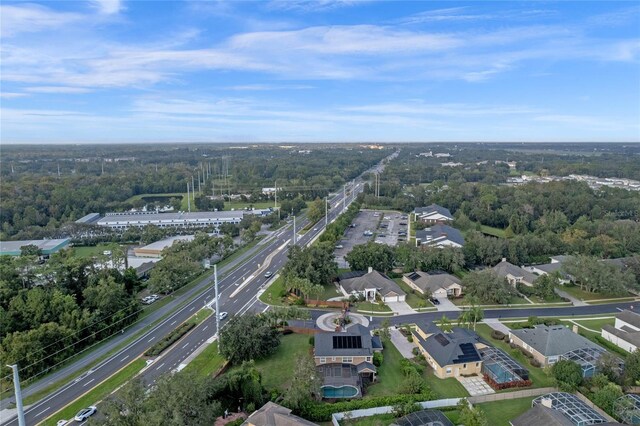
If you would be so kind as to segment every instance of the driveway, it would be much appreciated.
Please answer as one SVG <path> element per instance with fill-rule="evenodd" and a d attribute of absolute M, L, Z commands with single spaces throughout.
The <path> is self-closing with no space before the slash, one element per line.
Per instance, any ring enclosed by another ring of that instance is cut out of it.
<path fill-rule="evenodd" d="M 405 336 L 401 334 L 399 330 L 393 327 L 389 328 L 391 341 L 401 354 L 405 358 L 409 359 L 414 358 L 413 350 L 416 346 L 413 342 L 409 342 Z"/>
<path fill-rule="evenodd" d="M 393 312 L 398 315 L 407 315 L 416 313 L 416 311 L 412 308 L 405 302 L 386 302 L 386 303 Z"/>
<path fill-rule="evenodd" d="M 440 298 L 436 299 L 441 303 L 438 305 L 436 305 L 437 311 L 458 311 L 462 310 L 447 298 L 443 297 L 444 298 Z"/>

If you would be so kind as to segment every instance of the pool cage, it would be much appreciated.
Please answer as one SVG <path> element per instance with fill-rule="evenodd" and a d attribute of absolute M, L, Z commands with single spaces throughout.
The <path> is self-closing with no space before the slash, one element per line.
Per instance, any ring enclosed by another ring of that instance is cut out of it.
<path fill-rule="evenodd" d="M 600 347 L 587 347 L 585 348 L 577 349 L 564 354 L 559 357 L 562 360 L 568 360 L 573 361 L 580 365 L 582 369 L 584 378 L 589 378 L 596 374 L 598 359 L 607 351 Z"/>
<path fill-rule="evenodd" d="M 624 424 L 635 425 L 640 425 L 640 396 L 635 394 L 627 394 L 617 399 L 614 405 L 614 411 L 616 415 Z"/>
<path fill-rule="evenodd" d="M 504 389 L 512 387 L 520 387 L 532 385 L 529 379 L 529 371 L 500 349 L 493 347 L 487 347 L 480 350 L 483 363 L 481 371 L 484 376 L 486 381 L 495 389 Z"/>
<path fill-rule="evenodd" d="M 576 426 L 584 426 L 605 423 L 608 421 L 604 417 L 583 402 L 576 396 L 572 394 L 563 392 L 554 392 L 535 398 L 532 402 L 532 407 L 541 404 L 562 413 Z"/>
<path fill-rule="evenodd" d="M 422 426 L 426 425 L 439 426 L 453 426 L 453 424 L 442 412 L 437 410 L 428 409 L 426 410 L 422 410 L 411 413 L 395 421 L 391 426 Z"/>

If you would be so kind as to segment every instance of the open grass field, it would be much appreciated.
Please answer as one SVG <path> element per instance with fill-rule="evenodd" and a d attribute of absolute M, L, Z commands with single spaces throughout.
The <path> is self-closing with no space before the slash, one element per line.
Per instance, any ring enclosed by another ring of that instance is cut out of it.
<path fill-rule="evenodd" d="M 59 419 L 70 419 L 79 411 L 83 408 L 87 407 L 105 399 L 112 392 L 118 387 L 129 380 L 145 366 L 145 360 L 141 359 L 136 359 L 117 373 L 106 380 L 89 392 L 85 394 L 62 410 L 48 418 L 43 424 L 54 426 Z"/>
<path fill-rule="evenodd" d="M 485 234 L 490 235 L 501 238 L 505 238 L 505 230 L 503 229 L 493 227 L 485 225 L 481 225 L 481 232 Z"/>
<path fill-rule="evenodd" d="M 110 250 L 110 245 L 104 244 L 100 244 L 96 246 L 78 246 L 72 248 L 73 252 L 73 256 L 77 258 L 87 258 L 102 255 L 105 250 Z"/>
<path fill-rule="evenodd" d="M 289 386 L 294 373 L 295 361 L 299 358 L 305 356 L 310 356 L 311 345 L 309 343 L 309 335 L 299 334 L 291 334 L 282 336 L 281 342 L 276 352 L 266 359 L 260 360 L 255 363 L 257 369 L 261 372 L 263 385 L 268 389 L 279 389 L 286 392 Z"/>

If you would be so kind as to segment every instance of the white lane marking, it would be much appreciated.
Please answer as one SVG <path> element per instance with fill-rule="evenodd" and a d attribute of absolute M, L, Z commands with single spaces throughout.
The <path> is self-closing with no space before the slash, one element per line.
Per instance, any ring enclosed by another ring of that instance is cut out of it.
<path fill-rule="evenodd" d="M 166 364 L 164 363 L 161 364 L 155 369 L 158 370 L 164 366 Z"/>
<path fill-rule="evenodd" d="M 189 311 L 190 312 L 194 310 L 195 309 L 195 305 L 194 307 L 193 305 Z"/>
<path fill-rule="evenodd" d="M 176 320 L 171 323 L 169 324 L 172 325 L 173 325 L 178 321 Z"/>
<path fill-rule="evenodd" d="M 189 343 L 187 343 L 181 348 L 183 349 L 187 348 L 189 345 Z"/>
<path fill-rule="evenodd" d="M 150 342 L 155 339 L 155 336 L 152 337 L 147 341 Z"/>
<path fill-rule="evenodd" d="M 51 409 L 51 407 L 50 406 L 36 414 L 35 413 L 35 417 L 37 417 L 41 415 L 47 411 Z"/>
<path fill-rule="evenodd" d="M 208 325 L 204 327 L 203 330 L 204 332 L 208 327 Z"/>
<path fill-rule="evenodd" d="M 129 355 L 126 356 L 119 361 L 122 362 L 129 358 Z"/>
<path fill-rule="evenodd" d="M 83 387 L 85 387 L 94 381 L 96 379 L 92 379 L 90 380 L 84 384 L 83 383 Z"/>

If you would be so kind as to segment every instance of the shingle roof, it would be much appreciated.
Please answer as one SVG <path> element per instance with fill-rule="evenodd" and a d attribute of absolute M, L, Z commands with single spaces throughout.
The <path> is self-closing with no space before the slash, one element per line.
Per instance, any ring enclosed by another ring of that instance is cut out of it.
<path fill-rule="evenodd" d="M 596 348 L 600 347 L 562 325 L 554 326 L 537 325 L 532 328 L 511 330 L 510 334 L 514 335 L 543 355 L 546 356 L 558 356 L 577 349 L 587 348 L 592 347 Z"/>
<path fill-rule="evenodd" d="M 568 417 L 567 417 L 559 411 L 541 405 L 537 405 L 509 422 L 513 426 L 574 426 L 574 423 L 570 421 Z"/>
<path fill-rule="evenodd" d="M 640 314 L 634 312 L 629 310 L 624 310 L 615 316 L 617 317 L 617 318 L 635 327 L 636 327 L 640 328 Z"/>
<path fill-rule="evenodd" d="M 545 264 L 535 265 L 534 267 L 540 270 L 549 274 L 553 273 L 557 271 L 560 271 L 562 267 L 562 263 L 547 263 L 549 264 Z"/>
<path fill-rule="evenodd" d="M 405 295 L 406 293 L 399 287 L 397 283 L 390 279 L 386 275 L 374 270 L 370 272 L 363 271 L 361 272 L 352 272 L 340 275 L 338 278 L 339 285 L 348 293 L 361 292 L 365 290 L 374 288 L 384 297 L 390 295 Z"/>
<path fill-rule="evenodd" d="M 297 416 L 291 414 L 291 410 L 270 401 L 268 402 L 259 409 L 250 415 L 242 425 L 245 426 L 251 425 L 260 426 L 296 426 L 300 425 L 305 426 L 317 426 L 316 424 Z"/>
<path fill-rule="evenodd" d="M 316 333 L 314 340 L 314 355 L 322 357 L 333 356 L 373 356 L 373 348 L 371 335 L 368 329 L 360 324 L 349 326 L 346 332 Z M 348 343 L 353 340 L 356 344 L 339 345 L 343 340 L 347 340 Z M 333 340 L 335 336 L 340 341 Z M 353 346 L 351 347 L 338 347 L 336 346 Z"/>
<path fill-rule="evenodd" d="M 452 275 L 445 273 L 428 273 L 419 271 L 418 271 L 404 275 L 409 279 L 419 288 L 426 293 L 432 293 L 441 289 L 446 289 L 455 284 L 461 285 L 461 280 Z"/>
<path fill-rule="evenodd" d="M 452 220 L 453 218 L 452 214 L 447 208 L 440 206 L 436 204 L 432 204 L 425 207 L 419 207 L 415 208 L 414 212 L 419 215 L 427 215 L 433 213 L 439 213 L 444 216 L 446 216 Z"/>
<path fill-rule="evenodd" d="M 509 275 L 520 278 L 525 282 L 532 284 L 536 280 L 537 276 L 534 274 L 525 270 L 522 268 L 512 264 L 504 259 L 502 261 L 493 267 L 493 269 L 499 277 L 506 277 Z"/>
<path fill-rule="evenodd" d="M 421 241 L 421 244 L 436 244 L 444 239 L 447 239 L 459 245 L 464 245 L 464 238 L 460 231 L 448 225 L 437 224 L 423 230 L 416 231 L 415 237 Z"/>
<path fill-rule="evenodd" d="M 602 330 L 606 331 L 623 340 L 627 342 L 632 344 L 637 347 L 640 347 L 640 331 L 630 330 L 626 327 L 621 328 L 623 329 L 618 329 L 611 325 L 606 324 L 602 326 Z"/>
<path fill-rule="evenodd" d="M 570 255 L 558 255 L 556 256 L 552 256 L 549 258 L 559 263 L 562 263 L 568 260 L 570 260 L 574 258 L 574 256 Z"/>
<path fill-rule="evenodd" d="M 417 339 L 425 351 L 442 367 L 447 365 L 481 361 L 481 357 L 474 345 L 478 340 L 478 336 L 470 330 L 456 327 L 449 333 L 443 333 L 438 330 L 437 332 L 424 339 L 417 333 L 413 333 L 413 337 Z"/>

